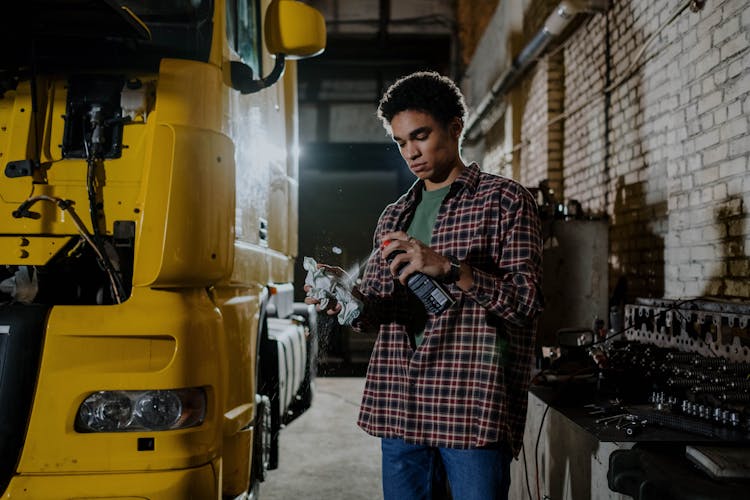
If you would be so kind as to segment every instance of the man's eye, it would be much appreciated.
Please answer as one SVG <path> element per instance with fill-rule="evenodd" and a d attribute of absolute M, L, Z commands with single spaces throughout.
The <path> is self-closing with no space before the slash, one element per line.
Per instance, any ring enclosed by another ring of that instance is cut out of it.
<path fill-rule="evenodd" d="M 429 135 L 430 134 L 424 133 L 420 134 L 419 134 L 414 138 L 417 140 L 418 140 L 422 141 L 427 139 Z"/>
<path fill-rule="evenodd" d="M 405 145 L 405 143 L 399 143 L 401 142 L 397 143 L 398 147 L 402 149 Z"/>

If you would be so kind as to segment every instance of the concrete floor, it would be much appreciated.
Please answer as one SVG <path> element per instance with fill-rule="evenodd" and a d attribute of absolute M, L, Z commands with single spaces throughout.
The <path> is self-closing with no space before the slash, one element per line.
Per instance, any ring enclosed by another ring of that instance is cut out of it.
<path fill-rule="evenodd" d="M 368 435 L 356 425 L 359 404 L 364 385 L 364 377 L 318 377 L 316 381 L 316 391 L 312 407 L 282 431 L 280 439 L 280 455 L 279 468 L 270 472 L 267 480 L 261 485 L 260 500 L 370 500 L 382 498 L 380 479 L 380 444 L 378 439 Z"/>

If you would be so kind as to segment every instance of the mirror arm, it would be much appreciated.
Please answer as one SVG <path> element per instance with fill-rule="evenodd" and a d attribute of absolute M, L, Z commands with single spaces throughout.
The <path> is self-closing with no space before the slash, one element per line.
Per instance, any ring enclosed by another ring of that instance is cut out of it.
<path fill-rule="evenodd" d="M 267 76 L 258 80 L 250 80 L 242 83 L 237 89 L 243 94 L 249 94 L 257 92 L 272 85 L 279 80 L 279 79 L 283 74 L 285 67 L 285 54 L 277 54 L 275 57 L 275 63 L 273 68 Z"/>

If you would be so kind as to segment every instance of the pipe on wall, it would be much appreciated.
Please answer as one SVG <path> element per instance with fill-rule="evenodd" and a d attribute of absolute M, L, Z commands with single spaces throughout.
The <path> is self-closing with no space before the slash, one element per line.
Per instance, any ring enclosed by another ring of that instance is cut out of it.
<path fill-rule="evenodd" d="M 611 0 L 562 0 L 545 22 L 543 26 L 513 60 L 510 65 L 498 78 L 476 108 L 470 115 L 465 126 L 464 140 L 469 143 L 477 142 L 480 134 L 482 122 L 494 108 L 497 100 L 505 95 L 517 81 L 536 61 L 552 40 L 560 35 L 578 13 L 602 13 L 607 11 Z"/>

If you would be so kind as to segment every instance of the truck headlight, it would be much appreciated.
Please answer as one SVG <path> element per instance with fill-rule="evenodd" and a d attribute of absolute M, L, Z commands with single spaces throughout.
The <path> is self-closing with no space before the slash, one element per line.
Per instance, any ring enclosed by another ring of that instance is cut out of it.
<path fill-rule="evenodd" d="M 103 432 L 156 431 L 180 429 L 199 425 L 203 422 L 206 412 L 206 394 L 204 388 L 190 388 L 186 389 L 130 391 L 101 391 L 90 394 L 80 405 L 75 423 L 75 430 L 82 433 Z"/>

